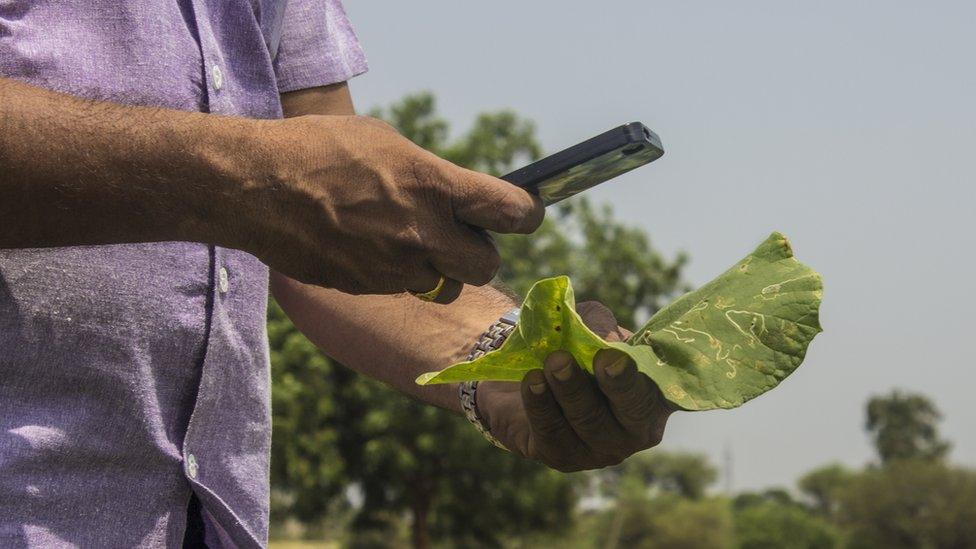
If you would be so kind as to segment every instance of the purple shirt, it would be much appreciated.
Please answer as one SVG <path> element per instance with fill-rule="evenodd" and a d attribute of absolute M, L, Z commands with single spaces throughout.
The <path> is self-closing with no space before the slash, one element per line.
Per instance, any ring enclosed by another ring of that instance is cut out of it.
<path fill-rule="evenodd" d="M 51 249 L 0 250 L 0 547 L 77 545 L 87 547 L 178 546 L 183 538 L 191 489 L 201 499 L 208 543 L 257 547 L 266 544 L 269 502 L 270 376 L 265 322 L 268 269 L 247 253 L 199 244 L 174 242 Z M 338 0 L 262 0 L 8 0 L 0 2 L 0 75 L 87 98 L 257 118 L 280 118 L 279 92 L 342 82 L 366 70 L 366 62 Z"/>

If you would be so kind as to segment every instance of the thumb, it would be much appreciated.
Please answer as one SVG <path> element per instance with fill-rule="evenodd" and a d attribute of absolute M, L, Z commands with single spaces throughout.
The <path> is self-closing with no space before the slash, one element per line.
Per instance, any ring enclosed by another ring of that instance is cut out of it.
<path fill-rule="evenodd" d="M 455 184 L 455 193 L 453 202 L 455 218 L 465 223 L 499 233 L 517 233 L 528 234 L 534 232 L 542 223 L 545 213 L 543 204 L 538 197 L 512 184 L 492 176 L 455 166 L 456 170 L 453 180 Z"/>

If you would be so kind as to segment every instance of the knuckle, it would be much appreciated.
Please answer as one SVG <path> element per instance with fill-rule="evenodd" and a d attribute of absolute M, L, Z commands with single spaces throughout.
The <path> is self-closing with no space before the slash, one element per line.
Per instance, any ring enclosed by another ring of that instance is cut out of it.
<path fill-rule="evenodd" d="M 425 240 L 421 234 L 419 229 L 415 224 L 411 223 L 398 231 L 396 235 L 396 241 L 398 245 L 403 251 L 412 252 L 418 252 L 426 248 Z"/>
<path fill-rule="evenodd" d="M 564 431 L 565 424 L 564 419 L 556 410 L 554 405 L 544 404 L 536 404 L 531 406 L 526 406 L 526 413 L 529 419 L 530 425 L 532 432 L 547 439 Z"/>
<path fill-rule="evenodd" d="M 645 403 L 634 402 L 634 399 L 628 399 L 631 401 L 623 403 L 615 409 L 615 413 L 618 415 L 620 422 L 626 425 L 648 425 L 652 423 L 652 415 L 650 407 Z"/>
<path fill-rule="evenodd" d="M 545 409 L 537 410 L 530 415 L 530 424 L 533 434 L 541 440 L 551 444 L 559 445 L 561 440 L 569 440 L 575 436 L 566 421 L 559 409 L 559 407 L 554 405 L 554 409 L 547 407 Z"/>
<path fill-rule="evenodd" d="M 412 181 L 421 188 L 425 189 L 434 187 L 435 175 L 435 167 L 428 162 L 425 162 L 421 159 L 413 159 L 410 163 L 410 173 Z"/>
<path fill-rule="evenodd" d="M 564 411 L 568 417 L 573 419 L 574 421 L 594 412 L 593 408 L 599 409 L 599 406 L 593 406 L 590 397 L 588 393 L 589 389 L 586 378 L 575 371 L 573 376 L 565 382 L 554 384 L 557 389 L 560 403 L 563 407 Z"/>
<path fill-rule="evenodd" d="M 608 416 L 607 411 L 604 407 L 588 405 L 589 406 L 583 406 L 567 414 L 570 421 L 576 429 L 583 432 L 599 434 L 605 431 Z"/>
<path fill-rule="evenodd" d="M 550 411 L 533 414 L 533 423 L 532 427 L 534 432 L 541 437 L 548 439 L 555 438 L 566 433 L 566 429 L 563 418 L 555 413 Z"/>
<path fill-rule="evenodd" d="M 626 386 L 613 386 L 614 394 L 612 401 L 614 412 L 622 422 L 626 422 L 630 424 L 650 424 L 653 418 L 656 406 L 660 398 L 660 394 L 649 380 L 641 374 L 636 383 L 629 382 Z"/>
<path fill-rule="evenodd" d="M 654 399 L 653 394 L 649 394 L 641 388 L 641 384 L 637 383 L 624 387 L 617 397 L 618 404 L 622 410 L 627 412 L 634 419 L 646 418 L 650 413 L 653 407 L 652 403 Z"/>

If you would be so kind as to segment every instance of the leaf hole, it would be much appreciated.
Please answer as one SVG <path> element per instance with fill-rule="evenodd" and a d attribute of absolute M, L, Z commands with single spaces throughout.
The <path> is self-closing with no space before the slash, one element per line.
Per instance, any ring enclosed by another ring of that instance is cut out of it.
<path fill-rule="evenodd" d="M 558 331 L 561 331 L 561 326 L 557 325 L 556 327 L 555 325 L 555 329 L 558 333 Z"/>

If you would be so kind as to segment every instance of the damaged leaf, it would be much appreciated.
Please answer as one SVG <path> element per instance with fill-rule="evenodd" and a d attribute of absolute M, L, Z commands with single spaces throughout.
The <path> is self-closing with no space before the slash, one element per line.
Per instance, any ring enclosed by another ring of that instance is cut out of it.
<path fill-rule="evenodd" d="M 533 285 L 523 304 L 517 328 L 500 349 L 471 362 L 462 362 L 439 372 L 426 373 L 416 380 L 421 385 L 475 380 L 518 381 L 530 370 L 542 368 L 544 358 L 557 349 L 570 352 L 580 365 L 592 373 L 592 360 L 598 349 L 615 348 L 631 356 L 640 371 L 653 379 L 667 399 L 685 411 L 735 407 L 775 387 L 799 366 L 813 337 L 821 331 L 818 315 L 822 294 L 821 276 L 795 259 L 786 237 L 775 232 L 752 253 L 712 281 L 663 308 L 626 342 L 606 342 L 586 327 L 575 310 L 574 294 L 567 276 L 544 279 Z"/>

